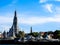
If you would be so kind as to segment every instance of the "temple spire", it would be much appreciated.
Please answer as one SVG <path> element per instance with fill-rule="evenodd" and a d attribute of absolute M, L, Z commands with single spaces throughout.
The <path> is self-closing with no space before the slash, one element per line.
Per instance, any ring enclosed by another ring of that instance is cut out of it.
<path fill-rule="evenodd" d="M 13 17 L 17 17 L 16 13 L 16 9 L 15 11 L 15 16 Z"/>
<path fill-rule="evenodd" d="M 30 27 L 30 33 L 32 33 L 32 27 Z"/>
<path fill-rule="evenodd" d="M 8 36 L 13 36 L 15 38 L 18 33 L 18 25 L 17 27 L 18 22 L 17 17 L 17 13 L 15 9 L 14 14 L 13 23 L 11 28 L 10 29 L 8 34 L 10 35 Z"/>
<path fill-rule="evenodd" d="M 13 25 L 15 34 L 19 33 L 18 32 L 18 31 L 17 27 L 18 29 L 17 24 L 17 14 L 15 10 L 14 15 Z"/>

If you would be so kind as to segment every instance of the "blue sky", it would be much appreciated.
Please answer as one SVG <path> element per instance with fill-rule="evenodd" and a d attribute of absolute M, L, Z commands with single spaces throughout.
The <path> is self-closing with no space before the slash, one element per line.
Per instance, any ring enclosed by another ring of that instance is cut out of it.
<path fill-rule="evenodd" d="M 60 0 L 0 0 L 0 32 L 3 32 L 5 29 L 5 31 L 9 31 L 10 27 L 11 28 L 13 21 L 14 13 L 15 9 L 17 12 L 18 22 L 18 26 L 19 30 L 24 31 L 27 33 L 30 32 L 30 28 L 32 25 L 33 32 L 47 31 L 54 31 L 58 29 L 59 31 L 60 29 Z"/>

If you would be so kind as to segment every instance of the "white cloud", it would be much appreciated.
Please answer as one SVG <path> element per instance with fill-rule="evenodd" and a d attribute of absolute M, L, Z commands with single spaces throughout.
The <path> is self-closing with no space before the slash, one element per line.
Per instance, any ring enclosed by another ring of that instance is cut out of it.
<path fill-rule="evenodd" d="M 13 21 L 12 17 L 2 16 L 0 16 L 0 30 L 2 33 L 4 30 L 8 31 L 9 29 L 10 27 L 11 29 L 10 23 L 12 26 L 12 21 Z M 2 30 L 3 31 L 1 31 L 1 30 Z"/>
<path fill-rule="evenodd" d="M 60 0 L 56 0 L 54 1 L 59 1 L 60 3 Z"/>
<path fill-rule="evenodd" d="M 55 14 L 60 14 L 60 7 L 59 6 L 55 6 L 54 8 L 55 12 L 54 10 Z"/>
<path fill-rule="evenodd" d="M 19 18 L 18 16 L 18 23 L 20 24 L 24 24 L 32 26 L 33 25 L 41 25 L 46 23 L 55 22 L 53 23 L 57 22 L 55 23 L 60 23 L 60 15 L 56 15 L 52 17 L 27 17 Z M 6 31 L 7 30 L 10 28 L 11 28 L 11 27 L 13 19 L 10 17 L 8 17 L 0 16 L 0 27 L 2 27 L 2 30 L 4 27 Z M 11 25 L 9 25 L 10 23 Z M 2 24 L 3 25 L 1 25 L 1 24 Z"/>
<path fill-rule="evenodd" d="M 42 24 L 50 22 L 60 22 L 60 17 L 58 16 L 59 17 L 53 16 L 55 17 L 36 17 L 24 18 L 20 21 L 19 22 L 23 23 L 21 24 L 33 25 Z"/>
<path fill-rule="evenodd" d="M 7 6 L 12 6 L 16 4 L 18 0 L 12 0 L 12 2 Z"/>
<path fill-rule="evenodd" d="M 60 0 L 39 0 L 40 3 L 44 3 L 48 1 L 56 1 L 60 2 Z"/>
<path fill-rule="evenodd" d="M 42 5 L 43 9 L 45 9 L 45 11 L 52 13 L 60 13 L 60 6 L 59 5 L 55 5 L 54 1 L 55 2 L 57 3 L 60 2 L 60 0 L 39 0 L 40 3 L 45 3 L 43 4 Z M 49 4 L 49 2 L 50 2 L 50 3 Z M 52 2 L 52 3 L 51 4 L 51 2 Z"/>
<path fill-rule="evenodd" d="M 51 4 L 47 4 L 43 5 L 44 8 L 51 13 L 54 11 L 52 9 L 53 5 Z"/>
<path fill-rule="evenodd" d="M 0 25 L 0 29 L 1 27 L 0 32 L 2 29 L 2 33 L 4 31 L 10 31 L 8 30 L 12 27 L 11 26 L 7 24 L 8 25 L 4 24 L 2 25 Z"/>
<path fill-rule="evenodd" d="M 47 1 L 48 0 L 39 0 L 40 3 L 43 3 Z"/>
<path fill-rule="evenodd" d="M 0 16 L 0 22 L 1 20 L 0 24 L 2 23 L 6 24 L 4 23 L 12 23 L 12 17 Z"/>

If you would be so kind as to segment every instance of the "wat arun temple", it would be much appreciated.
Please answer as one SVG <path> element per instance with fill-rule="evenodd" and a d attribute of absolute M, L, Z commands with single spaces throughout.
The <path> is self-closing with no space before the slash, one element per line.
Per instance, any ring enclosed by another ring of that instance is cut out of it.
<path fill-rule="evenodd" d="M 15 10 L 14 15 L 13 23 L 11 27 L 12 28 L 10 28 L 8 33 L 8 37 L 11 37 L 15 38 L 19 31 L 17 23 L 18 23 L 17 20 L 17 14 Z"/>

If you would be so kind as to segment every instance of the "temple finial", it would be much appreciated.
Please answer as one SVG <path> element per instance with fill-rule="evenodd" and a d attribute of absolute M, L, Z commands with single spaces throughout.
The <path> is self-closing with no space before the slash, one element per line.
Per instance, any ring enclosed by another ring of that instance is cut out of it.
<path fill-rule="evenodd" d="M 15 17 L 17 17 L 16 13 L 16 9 L 15 12 Z"/>
<path fill-rule="evenodd" d="M 32 27 L 30 27 L 30 33 L 32 33 Z"/>

